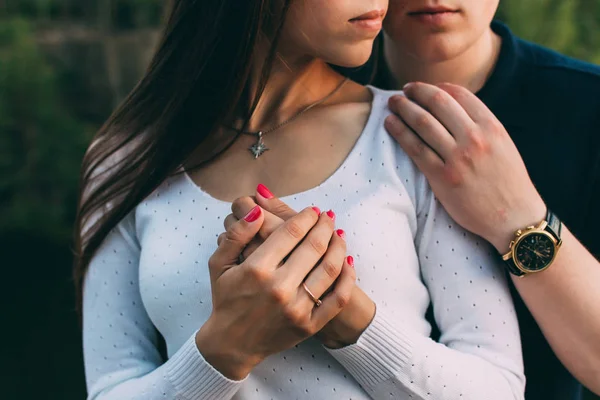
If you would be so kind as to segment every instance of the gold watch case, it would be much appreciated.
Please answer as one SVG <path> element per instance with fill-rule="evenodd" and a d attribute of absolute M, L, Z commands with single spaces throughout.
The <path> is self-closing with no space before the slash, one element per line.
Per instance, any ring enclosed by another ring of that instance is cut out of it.
<path fill-rule="evenodd" d="M 562 244 L 562 240 L 557 240 L 552 234 L 545 230 L 547 223 L 546 221 L 542 221 L 538 226 L 529 226 L 522 230 L 517 230 L 515 233 L 515 239 L 510 242 L 509 251 L 501 257 L 505 261 L 512 260 L 517 268 L 524 273 L 527 274 L 535 273 L 544 271 L 552 265 L 555 259 L 559 249 Z M 521 242 L 531 235 L 542 235 L 550 239 L 554 246 L 554 251 L 551 259 L 546 266 L 540 269 L 532 270 L 523 265 L 517 256 L 516 250 Z"/>

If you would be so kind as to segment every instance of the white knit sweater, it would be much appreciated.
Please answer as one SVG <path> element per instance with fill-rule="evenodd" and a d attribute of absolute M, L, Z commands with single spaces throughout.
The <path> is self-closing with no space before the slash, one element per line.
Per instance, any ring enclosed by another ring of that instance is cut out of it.
<path fill-rule="evenodd" d="M 523 399 L 524 381 L 518 325 L 503 271 L 490 247 L 455 224 L 438 204 L 422 174 L 382 127 L 391 93 L 372 88 L 374 95 L 372 111 L 363 133 L 349 156 L 332 176 L 316 188 L 282 199 L 297 210 L 310 205 L 337 212 L 336 226 L 345 229 L 349 254 L 354 255 L 359 286 L 377 303 L 377 314 L 357 343 L 339 350 L 327 350 L 314 338 L 265 360 L 241 383 L 227 379 L 205 361 L 195 346 L 194 335 L 211 314 L 211 292 L 207 260 L 216 248 L 216 238 L 223 230 L 223 220 L 230 211 L 230 204 L 216 199 L 196 187 L 185 173 L 168 179 L 113 230 L 93 259 L 86 276 L 84 295 L 84 352 L 89 399 L 188 399 L 216 400 L 239 399 L 370 399 L 500 400 Z M 431 300 L 442 335 L 439 344 L 429 338 L 430 326 L 424 316 Z M 167 342 L 168 358 L 166 362 L 159 357 L 156 328 Z"/>

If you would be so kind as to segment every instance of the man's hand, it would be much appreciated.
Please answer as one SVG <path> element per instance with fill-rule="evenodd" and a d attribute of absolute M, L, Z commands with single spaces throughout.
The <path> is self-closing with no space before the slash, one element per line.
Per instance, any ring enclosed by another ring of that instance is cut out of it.
<path fill-rule="evenodd" d="M 324 345 L 330 348 L 340 348 L 357 342 L 359 337 L 370 324 L 375 314 L 375 304 L 359 287 L 355 285 L 349 302 L 336 317 L 332 320 L 316 335 Z M 273 232 L 288 219 L 294 216 L 298 213 L 271 193 L 264 185 L 259 185 L 255 197 L 242 197 L 232 203 L 232 214 L 228 215 L 224 222 L 226 228 L 237 221 L 256 205 L 260 205 L 264 212 L 264 222 L 256 237 L 246 248 L 243 253 L 244 258 L 249 257 L 256 248 Z M 337 233 L 343 237 L 343 231 L 338 229 Z M 349 257 L 349 263 L 353 266 L 353 258 Z"/>
<path fill-rule="evenodd" d="M 539 222 L 545 218 L 546 206 L 530 179 L 519 152 L 505 129 L 483 102 L 465 88 L 450 84 L 431 85 L 422 83 L 412 83 L 404 87 L 405 96 L 399 95 L 390 98 L 389 107 L 396 115 L 389 116 L 384 123 L 387 129 L 427 178 L 436 196 L 454 220 L 466 229 L 482 237 L 494 245 L 500 253 L 506 252 L 516 230 Z"/>

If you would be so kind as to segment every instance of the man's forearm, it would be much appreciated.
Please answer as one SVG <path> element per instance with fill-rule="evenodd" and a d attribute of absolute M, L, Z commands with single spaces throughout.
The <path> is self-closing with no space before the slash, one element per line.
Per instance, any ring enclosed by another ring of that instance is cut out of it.
<path fill-rule="evenodd" d="M 562 236 L 563 244 L 559 253 L 551 267 L 542 272 L 528 275 L 522 278 L 512 277 L 515 286 L 542 330 L 552 348 L 562 362 L 577 379 L 595 393 L 600 395 L 600 264 L 564 226 Z"/>

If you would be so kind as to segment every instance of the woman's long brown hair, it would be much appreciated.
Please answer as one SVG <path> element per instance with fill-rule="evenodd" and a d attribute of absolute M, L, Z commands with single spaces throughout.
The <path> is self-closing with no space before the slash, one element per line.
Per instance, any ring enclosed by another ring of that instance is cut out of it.
<path fill-rule="evenodd" d="M 291 0 L 172 0 L 165 29 L 159 46 L 144 77 L 98 132 L 83 161 L 81 176 L 81 189 L 75 231 L 75 247 L 76 257 L 74 270 L 78 310 L 81 311 L 83 280 L 88 266 L 93 256 L 112 229 L 167 178 L 178 170 L 201 144 L 209 142 L 208 150 L 201 158 L 207 161 L 228 147 L 235 138 L 226 140 L 215 135 L 219 127 L 235 118 L 248 119 L 262 94 L 275 57 L 277 44 Z M 258 89 L 252 100 L 247 98 L 251 69 L 257 65 L 264 65 Z M 268 56 L 258 50 L 265 39 L 271 44 Z"/>

